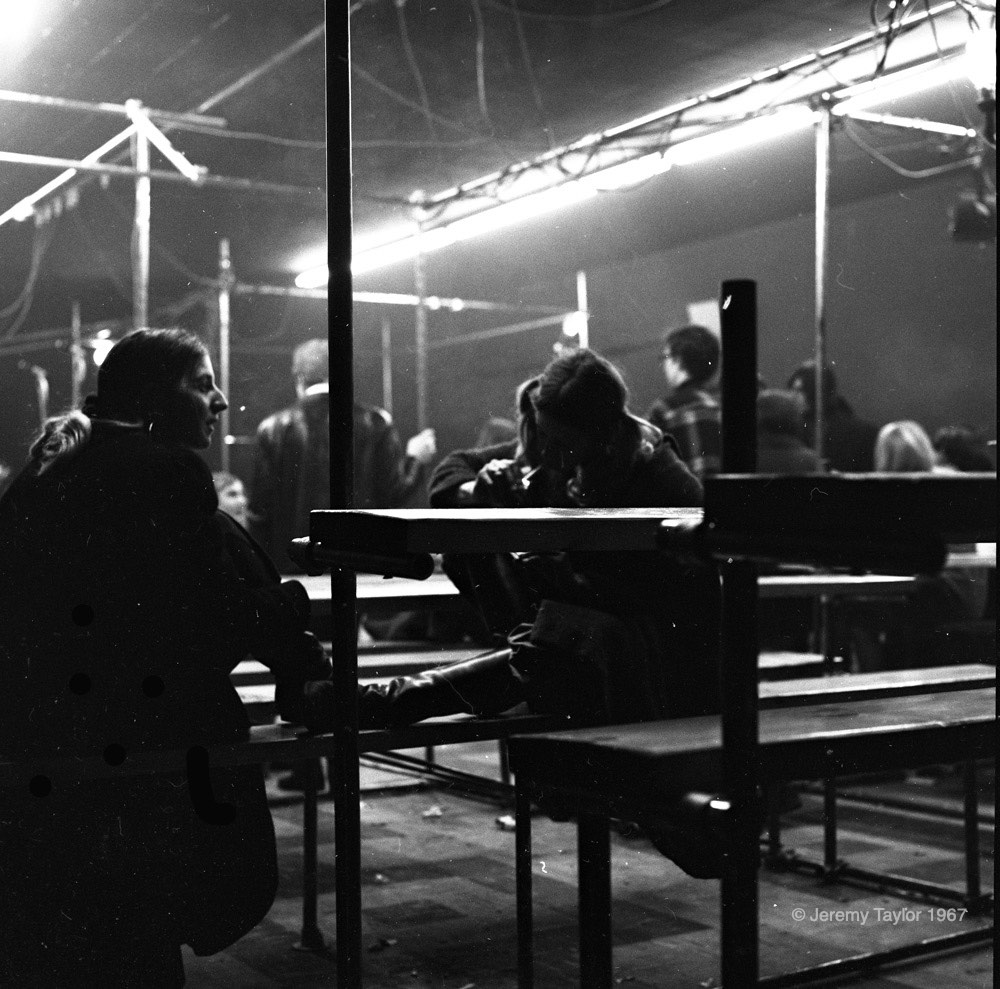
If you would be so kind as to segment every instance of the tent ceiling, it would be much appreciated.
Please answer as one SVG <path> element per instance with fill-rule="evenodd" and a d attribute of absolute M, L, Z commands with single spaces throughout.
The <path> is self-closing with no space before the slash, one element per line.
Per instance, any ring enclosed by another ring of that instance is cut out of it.
<path fill-rule="evenodd" d="M 540 153 L 550 147 L 870 29 L 869 4 L 863 0 L 757 0 L 707 4 L 699 0 L 406 0 L 354 0 L 351 19 L 355 224 L 359 233 L 408 215 L 404 202 L 414 189 L 435 191 Z M 315 192 L 294 197 L 153 185 L 153 291 L 181 292 L 215 271 L 219 237 L 230 237 L 239 278 L 288 285 L 301 256 L 324 237 L 325 126 L 323 38 L 304 42 L 324 21 L 321 0 L 72 0 L 36 0 L 34 30 L 0 61 L 0 88 L 113 104 L 136 98 L 151 108 L 186 111 L 208 103 L 235 134 L 267 135 L 270 140 L 173 130 L 171 140 L 190 160 L 214 173 L 293 185 Z M 31 222 L 0 226 L 0 308 L 15 298 L 28 276 L 33 250 L 44 245 L 32 309 L 23 331 L 65 323 L 69 297 L 83 297 L 93 307 L 128 312 L 131 183 L 90 178 L 39 233 Z M 125 126 L 124 119 L 0 102 L 0 130 L 4 150 L 79 159 Z M 53 171 L 0 163 L 0 213 L 51 178 Z M 967 84 L 935 110 L 956 121 L 976 110 Z M 859 196 L 872 176 L 871 161 L 858 153 L 847 183 L 857 183 Z M 250 75 L 300 41 L 300 49 L 264 72 Z M 934 141 L 921 141 L 919 152 L 933 151 Z M 217 97 L 242 79 L 231 96 Z M 156 167 L 171 167 L 154 154 Z"/>

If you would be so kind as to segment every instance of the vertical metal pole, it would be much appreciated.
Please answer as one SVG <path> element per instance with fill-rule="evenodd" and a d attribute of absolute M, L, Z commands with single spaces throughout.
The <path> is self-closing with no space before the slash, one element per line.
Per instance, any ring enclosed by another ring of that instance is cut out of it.
<path fill-rule="evenodd" d="M 151 179 L 148 174 L 150 168 L 149 142 L 144 134 L 138 131 L 132 135 L 134 163 L 137 171 L 148 173 L 135 178 L 135 204 L 132 240 L 133 284 L 133 324 L 136 329 L 148 326 L 148 305 L 150 266 Z"/>
<path fill-rule="evenodd" d="M 576 273 L 577 305 L 577 311 L 583 314 L 579 331 L 579 347 L 584 348 L 589 348 L 589 314 L 587 294 L 587 283 L 586 272 L 581 270 Z"/>
<path fill-rule="evenodd" d="M 533 931 L 531 802 L 526 787 L 515 783 L 515 857 L 518 989 L 533 989 Z"/>
<path fill-rule="evenodd" d="M 219 337 L 219 357 L 218 380 L 221 391 L 229 398 L 230 384 L 231 291 L 234 280 L 230 256 L 230 244 L 228 238 L 221 238 L 219 244 L 219 284 L 218 307 Z M 230 470 L 230 445 L 231 433 L 229 408 L 220 414 L 220 426 L 222 437 L 220 456 L 220 465 L 222 470 L 226 471 Z"/>
<path fill-rule="evenodd" d="M 964 786 L 963 805 L 966 882 L 966 905 L 975 913 L 981 909 L 980 855 L 978 824 L 978 801 L 975 760 L 969 759 L 963 764 L 963 782 Z"/>
<path fill-rule="evenodd" d="M 578 817 L 578 860 L 580 983 L 582 989 L 612 989 L 613 977 L 611 902 L 610 838 L 608 818 L 602 814 L 581 813 Z"/>
<path fill-rule="evenodd" d="M 814 327 L 815 397 L 814 446 L 818 457 L 824 458 L 824 435 L 826 412 L 823 385 L 823 373 L 826 361 L 826 284 L 828 241 L 830 142 L 832 116 L 829 104 L 825 104 L 819 109 L 816 126 L 815 252 L 815 306 Z"/>
<path fill-rule="evenodd" d="M 724 857 L 721 893 L 722 984 L 752 986 L 757 984 L 759 968 L 758 895 L 759 837 L 758 757 L 757 636 L 757 574 L 755 564 L 736 561 L 723 567 L 722 617 L 720 638 L 723 760 L 724 787 L 731 809 L 724 819 Z M 729 280 L 722 283 L 721 302 L 722 364 L 722 473 L 754 473 L 756 466 L 756 390 L 757 344 L 756 283 L 746 280 Z"/>
<path fill-rule="evenodd" d="M 389 318 L 384 316 L 381 325 L 382 382 L 383 400 L 383 407 L 391 416 L 393 412 L 393 390 L 392 367 L 391 336 L 391 324 Z"/>
<path fill-rule="evenodd" d="M 417 248 L 414 258 L 414 279 L 417 302 L 415 309 L 415 361 L 417 430 L 422 430 L 428 426 L 428 376 L 427 353 L 428 327 L 428 308 L 426 302 L 426 261 L 421 242 L 423 227 L 423 210 L 417 209 Z"/>
<path fill-rule="evenodd" d="M 82 345 L 81 334 L 81 310 L 79 301 L 73 301 L 71 313 L 71 408 L 76 409 L 80 408 L 82 386 L 86 373 L 86 361 Z"/>
<path fill-rule="evenodd" d="M 349 4 L 326 4 L 326 47 L 328 147 L 328 266 L 330 272 L 328 326 L 330 358 L 330 476 L 331 508 L 350 508 L 353 500 L 353 362 L 351 252 L 351 192 L 350 43 Z M 334 700 L 334 747 L 329 763 L 335 810 L 335 851 L 337 986 L 341 989 L 355 989 L 362 984 L 360 792 L 357 687 L 356 577 L 352 571 L 334 571 L 331 575 L 332 633 Z"/>

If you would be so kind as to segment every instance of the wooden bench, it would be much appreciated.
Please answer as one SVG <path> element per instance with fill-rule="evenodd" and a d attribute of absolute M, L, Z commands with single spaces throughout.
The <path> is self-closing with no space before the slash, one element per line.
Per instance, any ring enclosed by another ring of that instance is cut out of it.
<path fill-rule="evenodd" d="M 517 853 L 519 976 L 520 989 L 532 986 L 530 801 L 553 801 L 578 817 L 581 985 L 587 989 L 611 987 L 611 915 L 609 817 L 691 823 L 689 793 L 712 794 L 723 783 L 721 718 L 711 717 L 571 731 L 510 739 L 511 762 L 517 779 Z M 760 713 L 758 754 L 761 780 L 828 779 L 839 775 L 913 768 L 932 762 L 957 762 L 994 755 L 997 738 L 995 685 L 908 696 L 904 705 L 888 694 L 869 700 L 763 708 Z M 728 805 L 705 798 L 696 805 L 705 840 L 726 841 Z M 948 938 L 953 946 L 992 938 L 992 927 Z M 925 950 L 941 950 L 946 939 L 935 939 Z"/>

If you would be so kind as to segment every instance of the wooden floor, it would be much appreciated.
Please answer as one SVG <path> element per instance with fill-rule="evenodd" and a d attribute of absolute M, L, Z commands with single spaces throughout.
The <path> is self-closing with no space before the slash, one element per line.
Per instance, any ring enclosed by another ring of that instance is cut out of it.
<path fill-rule="evenodd" d="M 410 778 L 370 770 L 363 772 L 363 914 L 365 986 L 374 989 L 513 989 L 515 984 L 513 833 L 497 824 L 507 810 L 444 790 L 415 786 Z M 625 989 L 716 986 L 718 982 L 718 883 L 690 879 L 637 835 L 613 835 L 615 979 Z M 798 874 L 763 872 L 760 898 L 762 975 L 766 975 L 981 924 L 977 918 L 935 919 L 926 903 L 845 887 L 819 885 L 815 880 Z M 227 952 L 201 959 L 184 953 L 191 989 L 251 989 L 327 987 L 335 985 L 336 956 L 294 950 L 300 920 L 301 808 L 287 800 L 273 807 L 281 871 L 280 893 L 267 919 Z M 962 876 L 960 827 L 905 811 L 844 804 L 840 854 L 855 864 L 958 885 Z M 538 817 L 534 821 L 536 982 L 539 989 L 577 985 L 575 827 Z M 982 989 L 993 986 L 993 950 L 983 947 L 931 961 L 894 967 L 852 982 L 865 986 Z M 333 825 L 332 803 L 320 803 L 320 923 L 332 943 L 334 926 Z M 784 816 L 786 843 L 818 859 L 822 854 L 819 798 L 805 793 L 800 808 Z M 462 768 L 493 768 L 495 744 L 442 750 L 442 759 Z M 894 787 L 896 791 L 950 797 L 957 788 L 948 776 Z M 988 890 L 993 884 L 992 828 L 984 829 L 982 878 Z M 993 809 L 992 789 L 983 801 Z"/>

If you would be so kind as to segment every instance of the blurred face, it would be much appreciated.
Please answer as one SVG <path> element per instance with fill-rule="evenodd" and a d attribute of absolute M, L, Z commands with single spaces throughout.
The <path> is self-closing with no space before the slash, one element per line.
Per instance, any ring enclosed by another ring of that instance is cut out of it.
<path fill-rule="evenodd" d="M 218 492 L 219 504 L 220 509 L 227 513 L 239 522 L 245 525 L 247 520 L 248 500 L 242 481 L 236 480 Z"/>
<path fill-rule="evenodd" d="M 677 358 L 670 352 L 669 348 L 665 348 L 661 353 L 664 377 L 667 385 L 670 389 L 674 389 L 678 387 L 687 380 L 687 376 Z"/>
<path fill-rule="evenodd" d="M 228 406 L 228 402 L 216 385 L 211 360 L 207 355 L 201 357 L 183 377 L 174 390 L 168 397 L 162 417 L 156 419 L 157 433 L 193 449 L 205 449 L 209 446 L 220 415 Z"/>
<path fill-rule="evenodd" d="M 567 475 L 572 474 L 577 468 L 590 464 L 601 455 L 603 447 L 588 434 L 541 411 L 536 411 L 537 443 L 543 465 Z"/>

